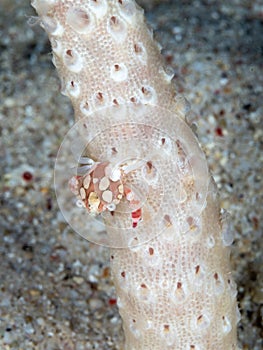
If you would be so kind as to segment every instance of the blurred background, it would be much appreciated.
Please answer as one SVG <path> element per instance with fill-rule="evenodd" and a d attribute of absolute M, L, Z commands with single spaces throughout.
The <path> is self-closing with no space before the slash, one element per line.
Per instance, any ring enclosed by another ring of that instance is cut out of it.
<path fill-rule="evenodd" d="M 116 304 L 116 297 L 110 275 L 108 249 L 88 243 L 68 226 L 58 208 L 53 185 L 53 172 L 57 151 L 67 131 L 73 124 L 73 112 L 68 99 L 59 94 L 60 84 L 51 61 L 51 48 L 28 0 L 0 0 L 0 224 L 0 350 L 48 349 L 52 350 L 121 349 L 122 331 Z M 207 157 L 221 196 L 221 204 L 231 215 L 232 228 L 235 236 L 231 258 L 235 279 L 238 286 L 238 297 L 242 318 L 239 324 L 239 339 L 241 350 L 259 350 L 263 348 L 262 311 L 263 296 L 262 275 L 263 266 L 262 259 L 263 158 L 263 1 L 235 0 L 231 1 L 199 0 L 192 1 L 180 0 L 169 1 L 139 0 L 140 4 L 145 8 L 147 20 L 155 31 L 156 39 L 162 44 L 164 58 L 175 72 L 174 82 L 179 92 L 185 94 L 191 104 L 193 112 L 190 116 Z"/>

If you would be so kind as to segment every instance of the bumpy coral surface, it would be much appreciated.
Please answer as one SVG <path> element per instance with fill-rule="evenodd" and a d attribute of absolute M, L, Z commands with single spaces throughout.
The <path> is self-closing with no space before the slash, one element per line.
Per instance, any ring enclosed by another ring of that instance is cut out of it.
<path fill-rule="evenodd" d="M 108 234 L 108 244 L 111 248 L 111 266 L 118 297 L 118 305 L 122 317 L 126 340 L 124 349 L 236 350 L 236 325 L 238 318 L 236 303 L 236 287 L 231 275 L 229 264 L 229 246 L 232 242 L 225 213 L 220 213 L 216 188 L 208 173 L 205 158 L 194 135 L 183 119 L 187 107 L 183 98 L 177 96 L 171 83 L 172 76 L 164 66 L 157 46 L 153 41 L 151 32 L 144 23 L 143 12 L 132 0 L 91 0 L 87 1 L 53 0 L 40 1 L 34 0 L 33 4 L 40 16 L 42 25 L 48 34 L 52 45 L 54 63 L 58 70 L 62 84 L 62 92 L 70 98 L 74 107 L 80 138 L 85 141 L 85 148 L 80 156 L 87 156 L 98 162 L 109 162 L 114 169 L 127 169 L 125 180 L 139 197 L 143 220 L 134 228 L 132 224 L 130 203 L 122 201 L 114 212 L 106 212 L 104 217 Z"/>

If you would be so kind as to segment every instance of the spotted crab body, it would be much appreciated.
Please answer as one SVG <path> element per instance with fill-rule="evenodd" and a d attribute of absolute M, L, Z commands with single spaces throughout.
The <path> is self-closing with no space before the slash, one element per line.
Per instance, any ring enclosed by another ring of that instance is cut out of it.
<path fill-rule="evenodd" d="M 117 206 L 123 198 L 126 198 L 130 205 L 134 206 L 134 205 L 138 206 L 139 202 L 135 197 L 134 193 L 125 183 L 123 169 L 117 168 L 114 172 L 109 162 L 101 162 L 99 163 L 95 163 L 90 166 L 88 171 L 83 175 L 75 175 L 70 179 L 69 184 L 70 189 L 78 198 L 78 202 L 81 206 L 85 207 L 90 214 L 95 216 L 100 214 L 105 211 L 109 211 L 114 212 Z M 137 227 L 138 223 L 142 218 L 142 210 L 140 208 L 131 212 L 132 226 L 133 228 Z"/>

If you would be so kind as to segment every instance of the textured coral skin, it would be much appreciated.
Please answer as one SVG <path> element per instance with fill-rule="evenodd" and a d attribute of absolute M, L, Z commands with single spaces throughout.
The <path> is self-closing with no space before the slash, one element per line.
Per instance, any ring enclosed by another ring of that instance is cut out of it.
<path fill-rule="evenodd" d="M 71 98 L 77 120 L 84 118 L 90 133 L 94 138 L 88 148 L 89 156 L 100 161 L 108 160 L 117 163 L 130 152 L 129 146 L 138 158 L 150 160 L 153 168 L 158 170 L 162 185 L 153 182 L 150 187 L 148 202 L 143 206 L 144 222 L 135 229 L 132 239 L 144 244 L 118 249 L 112 248 L 111 257 L 112 273 L 118 296 L 118 304 L 125 334 L 125 349 L 228 350 L 237 350 L 236 325 L 239 318 L 236 303 L 236 287 L 231 275 L 229 263 L 229 246 L 231 242 L 227 225 L 220 212 L 216 188 L 207 171 L 205 162 L 197 142 L 184 120 L 186 106 L 183 99 L 177 96 L 171 82 L 172 76 L 166 70 L 156 44 L 144 21 L 142 10 L 131 0 L 44 0 L 34 0 L 32 4 L 40 16 L 42 25 L 49 36 L 53 51 L 53 60 L 62 82 L 62 92 Z M 117 213 L 114 217 L 110 215 L 105 218 L 112 246 L 123 238 L 123 231 L 131 231 L 125 214 Z M 151 137 L 157 146 L 152 154 Z M 117 156 L 109 150 L 121 149 Z M 107 113 L 96 113 L 106 107 Z M 180 198 L 176 189 L 180 185 Z M 145 243 L 147 235 L 152 239 Z M 165 152 L 162 147 L 168 147 Z M 101 154 L 106 155 L 104 160 Z"/>

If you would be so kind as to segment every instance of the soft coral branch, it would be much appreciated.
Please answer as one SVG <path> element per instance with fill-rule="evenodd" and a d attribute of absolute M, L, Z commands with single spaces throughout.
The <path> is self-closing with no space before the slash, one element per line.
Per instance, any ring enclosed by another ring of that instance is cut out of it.
<path fill-rule="evenodd" d="M 177 95 L 171 82 L 172 76 L 167 71 L 151 32 L 145 24 L 142 10 L 131 0 L 101 0 L 93 1 L 48 0 L 42 1 L 34 0 L 33 4 L 40 16 L 42 25 L 49 35 L 53 51 L 53 60 L 62 81 L 62 92 L 71 98 L 82 137 L 87 144 L 83 155 L 93 159 L 100 164 L 106 161 L 114 168 L 122 169 L 134 165 L 134 159 L 140 164 L 127 174 L 125 181 L 140 193 L 142 222 L 132 227 L 130 203 L 122 199 L 113 214 L 104 215 L 109 238 L 108 242 L 111 247 L 111 264 L 113 277 L 118 296 L 118 305 L 123 321 L 127 349 L 143 349 L 236 350 L 236 325 L 237 321 L 236 290 L 229 267 L 229 243 L 226 228 L 222 223 L 216 188 L 207 170 L 206 161 L 195 137 L 183 119 L 188 106 L 181 97 Z M 101 202 L 103 195 L 94 185 L 91 191 L 76 190 L 85 201 L 92 191 Z M 101 183 L 103 176 L 99 174 L 95 182 Z"/>

